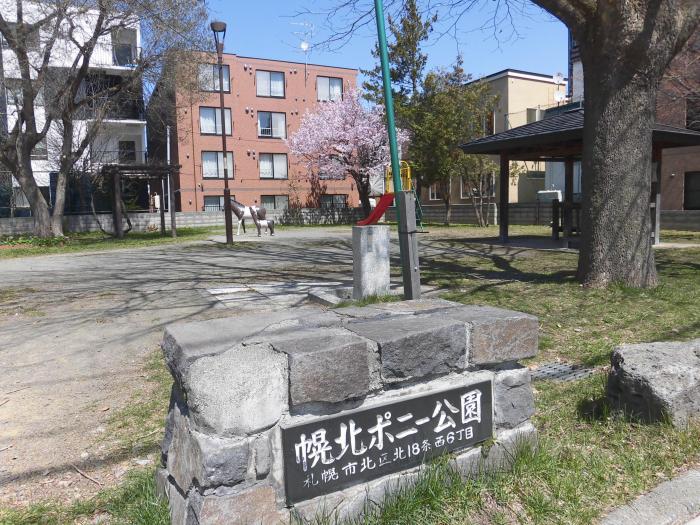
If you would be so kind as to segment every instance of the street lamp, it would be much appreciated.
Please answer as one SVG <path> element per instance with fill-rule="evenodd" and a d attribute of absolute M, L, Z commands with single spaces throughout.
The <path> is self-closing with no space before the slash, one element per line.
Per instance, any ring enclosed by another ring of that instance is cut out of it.
<path fill-rule="evenodd" d="M 219 83 L 222 141 L 222 148 L 224 179 L 224 209 L 225 217 L 226 245 L 233 245 L 233 237 L 232 214 L 228 172 L 225 117 L 223 81 L 223 56 L 224 40 L 226 32 L 226 23 L 221 21 L 213 21 L 210 25 L 211 29 L 214 34 L 217 56 L 217 60 L 219 72 Z"/>

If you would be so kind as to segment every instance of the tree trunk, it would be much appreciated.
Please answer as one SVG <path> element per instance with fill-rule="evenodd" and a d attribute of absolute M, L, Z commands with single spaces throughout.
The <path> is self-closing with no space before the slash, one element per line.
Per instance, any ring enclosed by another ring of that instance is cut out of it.
<path fill-rule="evenodd" d="M 637 73 L 625 71 L 622 61 L 612 70 L 606 69 L 612 64 L 603 57 L 590 57 L 585 66 L 585 118 L 583 144 L 582 183 L 583 187 L 582 234 L 578 270 L 578 277 L 586 287 L 603 287 L 616 281 L 635 287 L 649 287 L 658 284 L 651 238 L 650 200 L 651 182 L 652 127 L 654 123 L 657 83 Z M 603 45 L 599 53 L 607 53 Z"/>
<path fill-rule="evenodd" d="M 363 184 L 358 182 L 357 185 L 360 201 L 362 207 L 364 218 L 366 218 L 370 215 L 371 211 L 371 207 L 369 193 L 369 183 Z"/>
<path fill-rule="evenodd" d="M 449 226 L 451 222 L 451 214 L 452 210 L 451 205 L 451 200 L 450 198 L 446 198 L 445 200 L 444 198 L 445 208 L 445 219 L 444 224 Z"/>
<path fill-rule="evenodd" d="M 62 219 L 63 219 L 66 198 L 67 176 L 64 170 L 60 170 L 58 174 L 55 195 L 55 199 L 53 211 L 51 218 L 51 229 L 54 236 L 59 237 L 64 236 Z"/>
<path fill-rule="evenodd" d="M 26 155 L 27 158 L 21 162 L 19 169 L 16 175 L 16 179 L 21 189 L 28 200 L 34 221 L 34 235 L 38 237 L 47 238 L 52 237 L 51 224 L 51 219 L 48 205 L 35 180 L 33 174 L 29 155 Z"/>

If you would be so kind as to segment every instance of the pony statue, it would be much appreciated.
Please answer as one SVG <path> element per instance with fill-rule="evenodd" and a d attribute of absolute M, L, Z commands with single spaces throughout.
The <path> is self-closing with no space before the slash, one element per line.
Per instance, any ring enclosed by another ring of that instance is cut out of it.
<path fill-rule="evenodd" d="M 275 224 L 273 219 L 266 219 L 266 209 L 262 207 L 247 206 L 231 198 L 231 204 L 232 210 L 238 221 L 237 235 L 240 235 L 241 225 L 243 228 L 243 233 L 246 234 L 245 219 L 248 218 L 252 220 L 256 227 L 258 232 L 258 236 L 260 237 L 262 228 L 265 228 L 266 234 L 269 230 L 270 235 L 274 236 L 274 228 Z"/>

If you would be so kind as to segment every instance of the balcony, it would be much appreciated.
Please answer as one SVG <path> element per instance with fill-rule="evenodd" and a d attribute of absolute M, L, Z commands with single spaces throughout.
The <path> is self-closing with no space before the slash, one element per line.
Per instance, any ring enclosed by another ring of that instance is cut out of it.
<path fill-rule="evenodd" d="M 104 67 L 135 68 L 141 56 L 141 48 L 129 43 L 100 43 L 95 47 L 91 61 L 91 66 L 96 67 Z"/>
<path fill-rule="evenodd" d="M 93 165 L 100 166 L 117 164 L 128 165 L 144 164 L 147 160 L 147 152 L 128 149 L 116 150 L 107 150 L 91 149 L 90 154 L 90 160 Z"/>

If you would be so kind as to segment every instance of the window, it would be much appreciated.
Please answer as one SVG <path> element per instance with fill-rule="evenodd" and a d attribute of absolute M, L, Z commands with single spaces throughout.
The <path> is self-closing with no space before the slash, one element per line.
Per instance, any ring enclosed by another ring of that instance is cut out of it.
<path fill-rule="evenodd" d="M 200 134 L 210 134 L 221 135 L 221 113 L 220 108 L 206 107 L 200 107 Z M 230 108 L 225 108 L 226 130 L 226 135 L 231 135 L 231 112 Z"/>
<path fill-rule="evenodd" d="M 34 160 L 48 160 L 48 154 L 46 140 L 46 136 L 41 141 L 36 144 L 31 153 L 30 159 Z"/>
<path fill-rule="evenodd" d="M 438 184 L 434 184 L 429 187 L 429 200 L 441 200 L 443 199 L 442 188 L 439 187 Z"/>
<path fill-rule="evenodd" d="M 327 194 L 325 195 L 321 195 L 320 202 L 321 208 L 325 209 L 334 208 L 347 208 L 347 195 L 339 194 Z"/>
<path fill-rule="evenodd" d="M 135 141 L 118 141 L 118 162 L 122 164 L 132 163 L 136 163 L 136 145 Z"/>
<path fill-rule="evenodd" d="M 285 78 L 283 72 L 279 72 L 258 70 L 256 73 L 256 94 L 260 97 L 274 97 L 283 98 L 285 95 Z"/>
<path fill-rule="evenodd" d="M 286 113 L 264 112 L 258 112 L 258 137 L 286 138 Z"/>
<path fill-rule="evenodd" d="M 204 196 L 204 211 L 209 212 L 216 212 L 224 210 L 224 199 L 223 195 L 221 196 Z"/>
<path fill-rule="evenodd" d="M 700 210 L 700 172 L 685 172 L 684 191 L 684 210 Z"/>
<path fill-rule="evenodd" d="M 288 169 L 287 154 L 283 154 L 261 153 L 259 156 L 259 171 L 261 179 L 288 179 Z"/>
<path fill-rule="evenodd" d="M 220 90 L 219 77 L 219 69 L 218 64 L 200 64 L 199 69 L 199 86 L 202 91 L 213 91 L 217 92 Z M 230 92 L 230 74 L 228 65 L 223 65 L 223 87 L 225 92 Z"/>
<path fill-rule="evenodd" d="M 224 173 L 223 152 L 209 151 L 202 151 L 202 178 L 224 178 Z M 233 161 L 233 156 L 232 152 L 227 152 L 226 158 L 227 162 L 228 175 L 231 180 L 233 177 L 233 170 L 234 166 Z"/>
<path fill-rule="evenodd" d="M 471 192 L 471 184 L 469 184 L 467 177 L 460 177 L 460 199 L 470 199 L 472 195 Z"/>
<path fill-rule="evenodd" d="M 288 195 L 261 195 L 261 206 L 269 210 L 284 210 L 288 208 L 289 203 L 289 199 Z"/>
<path fill-rule="evenodd" d="M 342 78 L 319 76 L 317 78 L 317 101 L 334 101 L 342 99 L 343 89 Z"/>

